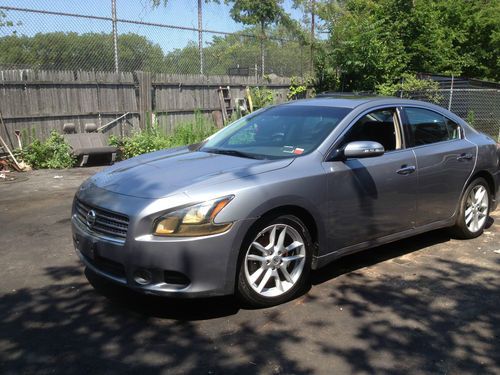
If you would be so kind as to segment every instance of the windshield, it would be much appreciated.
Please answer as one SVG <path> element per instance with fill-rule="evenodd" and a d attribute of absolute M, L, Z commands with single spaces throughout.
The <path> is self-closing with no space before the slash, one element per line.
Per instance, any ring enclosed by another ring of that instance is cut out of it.
<path fill-rule="evenodd" d="M 262 110 L 253 115 L 247 116 L 235 122 L 209 138 L 200 151 L 233 155 L 235 156 L 262 159 L 272 159 L 301 156 L 309 153 L 316 149 L 347 114 L 351 109 L 317 106 L 283 105 Z"/>

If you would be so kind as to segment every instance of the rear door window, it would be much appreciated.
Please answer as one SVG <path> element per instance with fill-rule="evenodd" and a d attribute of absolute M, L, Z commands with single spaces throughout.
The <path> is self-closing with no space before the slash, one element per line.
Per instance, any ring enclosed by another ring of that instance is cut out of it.
<path fill-rule="evenodd" d="M 418 146 L 430 144 L 452 140 L 460 138 L 460 128 L 458 124 L 438 113 L 430 110 L 419 108 L 405 107 L 405 112 L 407 120 L 407 124 L 411 139 L 414 146 Z"/>

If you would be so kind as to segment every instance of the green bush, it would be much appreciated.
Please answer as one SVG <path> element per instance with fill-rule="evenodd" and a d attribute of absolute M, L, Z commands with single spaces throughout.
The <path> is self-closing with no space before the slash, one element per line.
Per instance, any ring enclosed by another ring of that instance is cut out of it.
<path fill-rule="evenodd" d="M 275 98 L 273 91 L 268 89 L 264 86 L 265 87 L 260 87 L 256 86 L 250 88 L 250 94 L 252 98 L 252 102 L 254 110 L 265 107 L 269 105 L 274 104 Z"/>
<path fill-rule="evenodd" d="M 298 77 L 292 76 L 288 94 L 287 95 L 287 100 L 293 100 L 306 98 L 307 94 L 308 86 L 312 86 L 314 84 L 314 80 L 309 77 L 306 78 L 301 81 Z M 314 89 L 312 93 L 314 96 Z"/>
<path fill-rule="evenodd" d="M 136 133 L 129 137 L 120 139 L 115 136 L 111 136 L 109 140 L 110 145 L 117 146 L 120 151 L 120 158 L 124 159 L 159 150 L 170 146 L 170 140 L 166 135 L 162 134 L 159 128 L 153 125 L 154 126 L 149 126 L 144 130 Z"/>
<path fill-rule="evenodd" d="M 379 95 L 388 96 L 395 96 L 401 93 L 404 98 L 412 99 L 415 94 L 418 94 L 424 97 L 425 99 L 438 104 L 442 98 L 439 92 L 439 84 L 438 82 L 426 79 L 420 79 L 413 74 L 405 73 L 398 82 L 387 82 L 383 84 L 377 85 L 376 90 Z"/>
<path fill-rule="evenodd" d="M 172 134 L 168 135 L 164 133 L 157 123 L 149 126 L 144 130 L 136 132 L 132 136 L 121 139 L 115 136 L 111 136 L 109 140 L 110 145 L 117 146 L 120 151 L 119 159 L 124 159 L 159 150 L 172 147 L 197 143 L 205 139 L 216 131 L 217 129 L 214 123 L 206 119 L 200 112 L 196 112 L 194 121 L 181 123 L 176 126 Z"/>
<path fill-rule="evenodd" d="M 21 159 L 35 169 L 50 168 L 60 169 L 61 168 L 69 168 L 75 165 L 76 157 L 72 155 L 72 152 L 70 147 L 65 141 L 63 137 L 54 130 L 51 133 L 49 138 L 44 142 L 36 139 L 21 152 Z"/>

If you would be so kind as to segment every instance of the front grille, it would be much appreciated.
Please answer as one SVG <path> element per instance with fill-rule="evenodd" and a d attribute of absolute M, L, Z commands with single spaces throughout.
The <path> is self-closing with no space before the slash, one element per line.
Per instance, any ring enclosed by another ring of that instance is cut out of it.
<path fill-rule="evenodd" d="M 77 219 L 91 232 L 104 236 L 124 240 L 127 234 L 129 220 L 126 216 L 99 208 L 91 206 L 77 199 L 75 207 Z M 91 210 L 95 213 L 95 220 L 92 226 L 87 218 Z"/>

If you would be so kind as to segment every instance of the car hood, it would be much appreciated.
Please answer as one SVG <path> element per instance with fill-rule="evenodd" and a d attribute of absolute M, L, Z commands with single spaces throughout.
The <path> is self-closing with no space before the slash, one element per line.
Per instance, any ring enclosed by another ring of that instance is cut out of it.
<path fill-rule="evenodd" d="M 292 163 L 293 158 L 276 160 L 258 160 L 239 157 L 194 151 L 190 151 L 188 147 L 177 148 L 159 151 L 126 160 L 106 169 L 92 177 L 89 182 L 103 189 L 117 193 L 142 198 L 162 198 L 178 192 L 188 192 L 190 188 L 206 186 L 267 172 L 285 167 Z"/>

